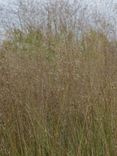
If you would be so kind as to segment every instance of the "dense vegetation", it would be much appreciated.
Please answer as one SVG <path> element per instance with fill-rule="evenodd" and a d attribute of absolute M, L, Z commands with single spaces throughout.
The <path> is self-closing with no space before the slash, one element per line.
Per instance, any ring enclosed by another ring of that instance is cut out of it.
<path fill-rule="evenodd" d="M 10 29 L 7 33 L 8 38 L 5 39 L 2 44 L 0 50 L 0 156 L 117 156 L 117 43 L 116 39 L 110 39 L 104 31 L 91 27 L 82 32 L 81 36 L 76 35 L 76 29 L 72 27 L 67 27 L 68 23 L 59 23 L 55 29 L 51 27 L 50 18 L 48 18 L 47 26 L 43 29 L 32 26 L 27 28 L 25 25 L 26 30 L 17 28 Z M 55 25 L 58 24 L 56 20 Z"/>

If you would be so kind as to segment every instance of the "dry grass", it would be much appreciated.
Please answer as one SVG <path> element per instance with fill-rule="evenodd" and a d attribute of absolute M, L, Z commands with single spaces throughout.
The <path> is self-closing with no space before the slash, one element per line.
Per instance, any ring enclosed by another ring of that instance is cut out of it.
<path fill-rule="evenodd" d="M 102 32 L 91 31 L 87 32 L 84 36 L 77 40 L 73 33 L 70 30 L 65 36 L 61 33 L 45 35 L 40 31 L 32 31 L 23 35 L 23 33 L 15 30 L 12 34 L 12 41 L 4 41 L 0 50 L 0 156 L 117 156 L 117 60 L 117 45 L 116 41 L 111 42 Z"/>
<path fill-rule="evenodd" d="M 4 42 L 2 49 L 1 47 L 0 72 L 0 127 L 0 136 L 1 140 L 0 145 L 0 152 L 1 156 L 56 156 L 54 155 L 63 156 L 90 156 L 88 155 L 97 156 L 116 156 L 117 152 L 116 146 L 117 142 L 116 140 L 117 116 L 116 100 L 117 86 L 117 65 L 116 61 L 117 57 L 115 47 L 107 39 L 104 35 L 94 32 L 89 32 L 82 41 L 77 42 L 69 39 L 63 40 L 56 40 L 53 36 L 51 39 L 50 45 L 46 44 L 46 40 L 42 39 L 37 41 L 43 43 L 39 46 L 37 46 L 33 43 L 34 47 L 30 44 L 18 45 L 12 44 L 10 41 Z"/>

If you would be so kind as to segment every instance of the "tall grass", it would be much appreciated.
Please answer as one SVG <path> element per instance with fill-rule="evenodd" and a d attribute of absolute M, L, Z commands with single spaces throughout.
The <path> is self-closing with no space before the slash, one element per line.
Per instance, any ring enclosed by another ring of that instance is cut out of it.
<path fill-rule="evenodd" d="M 117 156 L 117 60 L 117 44 L 116 40 L 110 41 L 106 35 L 103 32 L 94 30 L 88 30 L 78 39 L 75 33 L 61 25 L 60 25 L 62 29 L 57 32 L 52 33 L 48 26 L 44 31 L 34 28 L 27 32 L 17 29 L 13 29 L 9 40 L 6 39 L 2 44 L 0 51 L 0 156 Z"/>

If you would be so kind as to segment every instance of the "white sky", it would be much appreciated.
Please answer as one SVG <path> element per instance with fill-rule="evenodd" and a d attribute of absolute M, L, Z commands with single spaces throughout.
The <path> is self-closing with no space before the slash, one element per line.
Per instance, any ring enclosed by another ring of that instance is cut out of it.
<path fill-rule="evenodd" d="M 85 4 L 92 5 L 97 7 L 101 9 L 104 9 L 102 8 L 109 6 L 107 7 L 111 7 L 113 4 L 116 5 L 117 8 L 117 0 L 80 0 L 81 2 L 84 1 Z M 0 4 L 3 4 L 8 5 L 6 4 L 11 3 L 16 1 L 18 0 L 0 0 Z M 73 0 L 68 0 L 71 1 L 75 1 Z M 40 0 L 43 1 L 45 0 Z"/>
<path fill-rule="evenodd" d="M 95 10 L 99 12 L 98 13 L 100 12 L 102 14 L 106 17 L 108 18 L 108 16 L 110 20 L 114 18 L 117 18 L 117 6 L 117 0 L 75 0 L 80 2 L 81 2 L 86 5 L 89 9 L 89 13 L 91 10 L 91 12 Z M 2 5 L 9 7 L 11 5 L 12 5 L 13 2 L 17 2 L 17 0 L 0 0 L 0 6 L 4 6 Z M 46 0 L 34 0 L 37 1 L 42 1 L 42 2 Z M 115 11 L 116 9 L 116 11 L 113 12 L 113 8 L 116 8 Z M 67 0 L 73 2 L 74 0 Z"/>
<path fill-rule="evenodd" d="M 95 7 L 99 9 L 101 11 L 105 11 L 105 10 L 109 12 L 111 10 L 109 9 L 113 7 L 111 6 L 116 6 L 116 11 L 117 9 L 117 0 L 77 0 L 85 3 L 84 4 L 91 6 L 91 8 L 95 8 Z M 16 0 L 0 0 L 0 5 L 5 4 L 3 5 L 7 5 L 13 2 L 18 1 Z M 71 1 L 75 1 L 73 0 L 68 0 Z M 45 0 L 41 0 L 39 1 L 43 1 Z"/>
<path fill-rule="evenodd" d="M 88 6 L 89 10 L 89 11 L 93 11 L 95 10 L 99 12 L 105 16 L 111 18 L 109 19 L 113 18 L 117 18 L 117 0 L 77 0 L 75 1 L 79 1 L 81 2 L 87 6 Z M 13 2 L 17 2 L 17 0 L 0 0 L 0 6 L 4 6 L 3 5 L 8 7 L 8 6 L 12 5 Z M 114 12 L 113 13 L 113 8 L 116 8 L 116 11 Z M 42 2 L 46 0 L 34 0 L 37 1 L 42 1 Z M 69 0 L 67 1 L 71 1 L 71 2 L 75 0 Z"/>
<path fill-rule="evenodd" d="M 106 4 L 111 3 L 109 4 L 116 3 L 117 5 L 117 0 L 82 0 L 80 1 L 85 1 L 87 3 L 95 3 L 93 4 L 98 3 L 96 4 L 100 6 L 102 3 L 102 6 L 105 2 Z M 15 2 L 17 0 L 0 0 L 0 4 L 1 3 L 5 4 L 6 2 L 6 4 L 10 2 Z M 42 1 L 44 0 L 40 0 Z M 74 0 L 70 0 L 72 1 Z"/>
<path fill-rule="evenodd" d="M 81 2 L 86 5 L 88 6 L 89 10 L 89 11 L 93 11 L 95 10 L 99 12 L 108 18 L 108 16 L 110 20 L 113 20 L 114 17 L 114 19 L 116 18 L 117 20 L 117 0 L 75 0 L 80 2 Z M 11 6 L 13 2 L 17 2 L 17 0 L 0 0 L 0 8 L 3 6 L 7 8 L 8 7 L 9 9 L 10 4 Z M 114 7 L 115 9 L 116 7 L 116 11 L 114 12 L 112 11 Z M 42 2 L 46 0 L 36 0 L 38 1 L 42 1 Z M 67 0 L 73 2 L 74 0 Z"/>

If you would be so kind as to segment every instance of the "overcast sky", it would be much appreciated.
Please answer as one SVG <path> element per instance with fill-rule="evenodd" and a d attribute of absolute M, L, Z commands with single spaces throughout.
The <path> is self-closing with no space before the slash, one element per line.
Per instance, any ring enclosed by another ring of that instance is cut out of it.
<path fill-rule="evenodd" d="M 85 3 L 84 4 L 88 5 L 91 9 L 94 8 L 98 8 L 100 11 L 105 13 L 105 12 L 109 14 L 110 11 L 113 6 L 116 7 L 116 11 L 117 9 L 117 0 L 78 0 Z M 7 5 L 13 3 L 11 2 L 15 2 L 18 0 L 0 0 L 0 5 Z M 73 0 L 68 0 L 71 1 L 75 1 Z M 45 0 L 41 0 L 39 1 L 43 1 Z"/>
<path fill-rule="evenodd" d="M 96 7 L 100 9 L 101 10 L 109 8 L 111 8 L 113 5 L 117 7 L 117 0 L 81 0 L 81 2 L 84 1 L 84 3 L 90 6 Z M 0 4 L 2 4 L 6 5 L 13 2 L 18 1 L 16 0 L 0 0 Z M 41 0 L 39 1 L 43 1 L 45 0 Z M 70 0 L 68 1 L 72 1 L 74 0 Z"/>
<path fill-rule="evenodd" d="M 81 2 L 89 8 L 89 12 L 91 11 L 92 13 L 95 9 L 98 13 L 99 15 L 99 12 L 105 16 L 106 17 L 110 19 L 111 20 L 113 20 L 113 18 L 117 20 L 117 0 L 75 0 L 80 2 Z M 11 6 L 13 5 L 11 4 L 18 1 L 16 0 L 0 0 L 0 7 L 1 9 L 3 5 L 5 9 L 6 8 L 12 8 L 8 6 L 12 5 Z M 42 1 L 42 2 L 46 0 L 33 0 L 36 1 Z M 73 2 L 74 0 L 69 0 L 67 1 Z M 112 10 L 116 9 L 115 10 L 115 11 Z"/>
<path fill-rule="evenodd" d="M 98 13 L 98 14 L 100 13 L 104 15 L 104 16 L 108 18 L 108 16 L 111 21 L 112 18 L 116 18 L 117 20 L 117 0 L 75 0 L 81 2 L 86 6 L 87 6 L 88 9 L 89 7 L 89 13 L 90 11 L 93 12 L 96 10 Z M 4 5 L 4 9 L 6 8 L 10 8 L 12 7 L 8 7 L 13 5 L 11 4 L 17 2 L 17 0 L 0 0 L 0 7 L 1 9 Z M 33 0 L 36 1 L 42 1 L 42 2 L 46 0 Z M 74 0 L 67 0 L 71 2 L 76 1 Z"/>
<path fill-rule="evenodd" d="M 99 7 L 103 7 L 106 3 L 106 6 L 108 4 L 112 5 L 110 4 L 115 3 L 117 6 L 117 0 L 82 0 L 80 1 L 85 1 L 87 3 L 91 3 L 95 5 L 96 3 Z M 0 3 L 2 4 L 6 4 L 17 1 L 15 0 L 0 0 Z M 40 0 L 43 1 L 45 0 Z M 72 1 L 74 0 L 70 0 Z"/>
<path fill-rule="evenodd" d="M 109 19 L 111 21 L 113 21 L 114 18 L 114 21 L 117 21 L 117 0 L 75 0 L 80 2 L 81 2 L 86 6 L 88 7 L 90 13 L 90 10 L 92 13 L 95 9 L 96 10 L 98 15 L 100 13 Z M 12 7 L 12 3 L 17 2 L 17 0 L 0 0 L 0 8 L 4 8 L 4 10 L 3 12 L 8 9 L 5 8 L 9 8 L 10 9 Z M 0 39 L 1 37 L 1 30 L 3 33 L 3 31 L 0 26 Z M 42 2 L 46 0 L 33 0 L 36 1 L 42 1 Z M 73 2 L 74 0 L 69 0 L 67 1 Z M 2 18 L 2 14 L 0 17 L 1 18 Z M 116 28 L 117 30 L 117 26 L 115 26 Z M 115 11 L 112 10 L 116 9 L 115 10 Z M 9 7 L 10 5 L 11 7 Z"/>
<path fill-rule="evenodd" d="M 110 19 L 114 17 L 115 18 L 117 19 L 117 0 L 77 0 L 75 1 L 79 1 L 81 2 L 89 8 L 89 11 L 93 11 L 95 10 L 99 12 L 105 16 L 110 18 Z M 6 7 L 10 8 L 9 6 L 11 5 L 12 7 L 12 3 L 17 2 L 17 0 L 0 0 L 0 7 L 1 9 L 4 5 L 4 8 L 8 8 Z M 33 0 L 36 1 L 42 1 L 42 2 L 46 0 Z M 67 1 L 71 1 L 71 2 L 75 0 L 69 0 Z"/>

